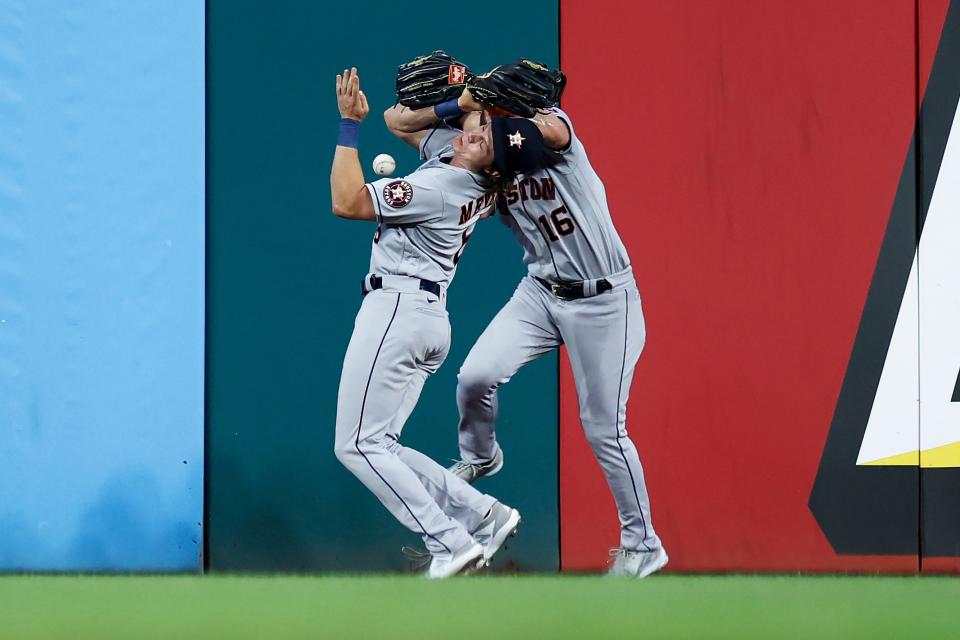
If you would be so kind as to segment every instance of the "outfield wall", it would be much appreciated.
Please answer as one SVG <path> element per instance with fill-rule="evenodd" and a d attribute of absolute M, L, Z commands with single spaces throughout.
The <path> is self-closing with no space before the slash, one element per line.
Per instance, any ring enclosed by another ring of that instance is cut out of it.
<path fill-rule="evenodd" d="M 204 252 L 204 128 L 203 3 L 183 1 L 162 3 L 91 0 L 80 3 L 0 0 L 0 570 L 172 571 L 200 569 L 203 475 Z"/>
<path fill-rule="evenodd" d="M 343 6 L 285 0 L 177 0 L 158 10 L 149 3 L 94 0 L 73 7 L 50 1 L 0 0 L 0 570 L 184 570 L 295 571 L 404 569 L 400 546 L 418 544 L 333 457 L 333 429 L 341 362 L 360 302 L 359 279 L 367 271 L 372 226 L 331 216 L 328 177 L 338 120 L 331 79 L 346 66 L 359 66 L 372 111 L 360 140 L 363 168 L 381 151 L 394 155 L 401 175 L 417 167 L 417 153 L 389 135 L 378 114 L 392 104 L 396 64 L 441 47 L 479 71 L 524 54 L 564 68 L 570 80 L 563 101 L 607 189 L 612 215 L 630 252 L 644 305 L 649 337 L 632 386 L 628 426 L 644 461 L 657 527 L 676 571 L 772 571 L 957 572 L 960 568 L 960 271 L 954 248 L 960 245 L 960 134 L 954 126 L 960 94 L 960 0 L 665 2 L 488 1 L 482 14 L 457 15 L 439 1 L 410 7 L 382 1 Z M 570 366 L 561 351 L 527 366 L 501 391 L 499 437 L 506 453 L 505 469 L 480 487 L 523 511 L 523 532 L 502 555 L 499 567 L 531 571 L 600 570 L 619 537 L 615 508 L 581 432 Z M 474 341 L 522 277 L 521 251 L 505 227 L 487 222 L 474 235 L 448 300 L 454 340 L 446 363 L 428 383 L 403 435 L 406 443 L 443 462 L 456 455 L 455 374 Z"/>

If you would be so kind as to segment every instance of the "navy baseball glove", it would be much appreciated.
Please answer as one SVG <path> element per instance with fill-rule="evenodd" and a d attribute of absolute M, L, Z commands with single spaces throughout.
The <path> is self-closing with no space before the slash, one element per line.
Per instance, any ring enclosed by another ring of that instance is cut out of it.
<path fill-rule="evenodd" d="M 522 58 L 515 63 L 499 66 L 488 72 L 477 76 L 467 81 L 467 87 L 475 100 L 510 114 L 528 118 L 533 116 L 538 109 L 544 109 L 557 106 L 566 84 L 566 78 L 562 71 L 550 69 L 541 63 Z"/>
<path fill-rule="evenodd" d="M 472 76 L 468 67 L 440 49 L 430 54 L 418 57 L 408 63 L 402 64 L 397 68 L 396 91 L 398 102 L 403 105 L 415 109 L 432 106 L 459 97 L 466 83 Z"/>

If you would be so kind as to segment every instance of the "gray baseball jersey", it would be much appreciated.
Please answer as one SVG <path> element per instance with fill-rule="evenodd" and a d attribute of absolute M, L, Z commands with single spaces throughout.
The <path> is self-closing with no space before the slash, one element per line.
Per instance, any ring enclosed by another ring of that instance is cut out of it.
<path fill-rule="evenodd" d="M 566 114 L 558 109 L 552 111 L 570 127 L 570 144 L 564 149 L 550 153 L 548 166 L 534 174 L 518 176 L 498 200 L 501 220 L 511 228 L 523 248 L 529 275 L 523 279 L 511 299 L 490 323 L 469 353 L 458 375 L 457 401 L 460 414 L 459 441 L 462 460 L 477 464 L 492 460 L 499 450 L 495 430 L 498 407 L 498 389 L 525 364 L 565 343 L 577 386 L 582 427 L 607 479 L 616 502 L 621 524 L 621 546 L 634 551 L 655 552 L 662 546 L 651 522 L 650 505 L 639 455 L 626 430 L 626 406 L 634 370 L 646 339 L 645 325 L 639 293 L 635 285 L 628 255 L 611 219 L 604 188 Z M 605 278 L 612 288 L 604 293 L 572 301 L 557 299 L 536 277 L 555 282 L 575 282 Z M 441 124 L 423 138 L 421 157 L 432 157 L 461 132 Z"/>
<path fill-rule="evenodd" d="M 378 226 L 371 254 L 370 273 L 399 275 L 420 278 L 448 287 L 455 274 L 457 264 L 481 212 L 494 202 L 495 195 L 482 177 L 468 170 L 448 164 L 450 156 L 443 154 L 430 159 L 413 173 L 401 179 L 384 178 L 366 185 L 375 204 Z"/>
<path fill-rule="evenodd" d="M 498 203 L 502 215 L 501 220 L 510 227 L 524 248 L 524 260 L 531 275 L 554 281 L 576 281 L 596 279 L 624 272 L 630 265 L 628 255 L 611 218 L 603 184 L 590 164 L 585 148 L 577 136 L 569 117 L 560 108 L 551 111 L 565 121 L 570 130 L 570 142 L 565 150 L 551 151 L 548 166 L 533 174 L 517 176 Z M 421 147 L 421 158 L 437 156 L 461 131 L 441 124 L 424 137 Z"/>
<path fill-rule="evenodd" d="M 378 225 L 371 252 L 370 273 L 381 277 L 381 287 L 365 294 L 344 359 L 338 397 L 335 442 L 336 457 L 407 527 L 421 536 L 433 554 L 449 554 L 474 543 L 471 536 L 496 500 L 481 493 L 426 456 L 399 443 L 402 428 L 418 400 L 424 381 L 444 362 L 450 346 L 450 326 L 443 294 L 421 289 L 421 279 L 448 286 L 453 279 L 460 256 L 484 206 L 495 199 L 479 175 L 448 164 L 446 155 L 426 162 L 417 171 L 401 179 L 381 179 L 367 185 L 374 202 Z"/>

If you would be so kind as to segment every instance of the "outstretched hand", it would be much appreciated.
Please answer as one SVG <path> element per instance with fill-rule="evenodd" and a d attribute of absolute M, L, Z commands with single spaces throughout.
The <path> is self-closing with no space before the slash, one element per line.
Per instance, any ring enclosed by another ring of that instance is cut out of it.
<path fill-rule="evenodd" d="M 338 106 L 341 117 L 361 121 L 369 114 L 369 106 L 364 93 L 360 89 L 360 81 L 357 69 L 353 68 L 344 70 L 342 75 L 338 74 L 336 78 L 336 91 Z"/>

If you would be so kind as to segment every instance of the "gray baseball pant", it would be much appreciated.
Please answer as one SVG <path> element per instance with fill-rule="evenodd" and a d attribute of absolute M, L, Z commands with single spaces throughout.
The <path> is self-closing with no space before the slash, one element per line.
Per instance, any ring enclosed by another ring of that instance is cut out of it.
<path fill-rule="evenodd" d="M 645 342 L 645 327 L 639 293 L 630 273 L 609 279 L 614 286 L 613 290 L 591 297 L 568 301 L 559 300 L 529 275 L 524 278 L 508 303 L 499 311 L 468 354 L 458 377 L 457 400 L 460 413 L 459 442 L 462 460 L 473 463 L 490 461 L 497 452 L 495 425 L 498 409 L 498 387 L 510 380 L 519 368 L 562 344 L 566 344 L 576 383 L 582 427 L 589 444 L 601 466 L 616 503 L 621 524 L 621 546 L 631 550 L 654 550 L 661 544 L 651 523 L 650 504 L 638 453 L 626 430 L 626 407 L 635 365 Z"/>
<path fill-rule="evenodd" d="M 443 300 L 431 293 L 415 290 L 412 284 L 408 291 L 381 289 L 370 292 L 364 297 L 344 360 L 339 390 L 336 424 L 335 455 L 384 505 L 407 528 L 421 535 L 430 553 L 453 552 L 471 541 L 468 531 L 474 531 L 496 500 L 478 491 L 420 452 L 400 445 L 398 441 L 404 424 L 415 406 L 425 381 L 445 360 L 450 345 L 450 326 Z"/>

